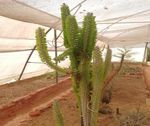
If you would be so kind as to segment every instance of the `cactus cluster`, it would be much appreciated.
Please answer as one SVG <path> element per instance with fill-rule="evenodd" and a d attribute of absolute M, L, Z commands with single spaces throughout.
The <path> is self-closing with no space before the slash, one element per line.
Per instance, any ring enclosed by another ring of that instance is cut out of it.
<path fill-rule="evenodd" d="M 70 66 L 71 70 L 70 71 L 72 79 L 72 83 L 74 94 L 76 95 L 77 101 L 77 105 L 78 103 L 80 113 L 82 118 L 81 119 L 83 123 L 83 124 L 80 125 L 87 126 L 97 126 L 98 124 L 97 122 L 99 105 L 101 100 L 100 100 L 102 96 L 102 90 L 105 78 L 106 78 L 108 73 L 111 60 L 111 50 L 108 48 L 106 56 L 105 61 L 103 61 L 101 51 L 99 47 L 95 47 L 97 31 L 96 26 L 95 18 L 92 13 L 87 13 L 87 14 L 84 18 L 82 27 L 79 27 L 76 20 L 75 16 L 71 16 L 69 8 L 65 3 L 61 7 L 61 14 L 62 24 L 64 39 L 64 45 L 66 49 L 62 54 L 55 59 L 55 60 L 59 61 L 63 60 L 68 56 L 69 56 L 70 62 Z M 38 28 L 36 32 L 36 36 L 37 50 L 42 61 L 52 68 L 58 70 L 56 71 L 64 72 L 68 72 L 64 70 L 64 69 L 57 66 L 53 63 L 48 53 L 44 31 L 43 29 L 39 28 Z M 58 107 L 58 103 L 54 103 L 54 107 L 55 117 L 58 122 L 57 121 L 58 126 L 63 126 L 62 116 L 61 115 Z"/>

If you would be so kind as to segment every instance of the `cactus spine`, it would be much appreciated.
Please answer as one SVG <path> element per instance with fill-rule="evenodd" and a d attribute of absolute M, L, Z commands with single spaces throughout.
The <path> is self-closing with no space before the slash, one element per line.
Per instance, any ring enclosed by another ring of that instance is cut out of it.
<path fill-rule="evenodd" d="M 75 96 L 76 94 L 77 101 L 82 118 L 83 124 L 82 126 L 97 126 L 97 122 L 99 105 L 101 100 L 100 100 L 102 93 L 101 93 L 104 81 L 109 69 L 107 68 L 110 63 L 111 59 L 111 51 L 109 50 L 107 51 L 107 55 L 105 59 L 105 63 L 102 59 L 101 52 L 97 46 L 94 50 L 96 39 L 97 31 L 96 27 L 95 18 L 92 13 L 87 13 L 87 14 L 84 18 L 82 27 L 79 27 L 77 23 L 76 18 L 70 14 L 69 7 L 65 4 L 63 4 L 61 8 L 61 12 L 62 24 L 64 39 L 64 46 L 66 47 L 66 51 L 56 58 L 55 60 L 59 61 L 64 60 L 69 55 L 71 71 L 72 83 Z M 36 31 L 36 35 L 37 49 L 40 56 L 41 60 L 49 66 L 61 72 L 65 72 L 63 71 L 65 70 L 59 67 L 55 66 L 51 60 L 50 56 L 49 58 L 46 42 L 44 31 L 44 30 L 40 28 Z M 54 103 L 54 109 L 55 113 L 58 112 L 55 116 L 58 126 L 63 126 L 63 121 L 59 121 L 62 120 L 62 119 L 60 115 L 58 111 L 59 111 L 57 103 Z M 92 61 L 92 57 L 93 59 L 93 64 Z"/>

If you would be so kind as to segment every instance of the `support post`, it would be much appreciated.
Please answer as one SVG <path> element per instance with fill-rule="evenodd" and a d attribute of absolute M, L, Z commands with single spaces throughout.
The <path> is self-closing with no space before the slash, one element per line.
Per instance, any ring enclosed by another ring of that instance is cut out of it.
<path fill-rule="evenodd" d="M 54 30 L 54 36 L 55 46 L 54 44 L 55 50 L 55 58 L 57 58 L 57 32 L 58 31 Z M 58 84 L 58 72 L 57 69 L 55 75 L 56 73 L 56 84 Z M 58 64 L 57 60 L 55 60 L 56 66 Z"/>
<path fill-rule="evenodd" d="M 35 49 L 36 49 L 36 45 L 35 45 L 30 54 L 29 55 L 29 56 L 26 61 L 21 73 L 18 79 L 18 82 L 20 80 L 24 72 L 29 60 L 30 60 L 31 57 Z"/>

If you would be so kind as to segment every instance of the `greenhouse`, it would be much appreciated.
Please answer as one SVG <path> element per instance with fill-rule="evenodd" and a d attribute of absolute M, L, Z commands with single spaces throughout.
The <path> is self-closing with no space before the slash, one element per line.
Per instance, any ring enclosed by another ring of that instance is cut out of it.
<path fill-rule="evenodd" d="M 0 0 L 0 74 L 0 126 L 150 126 L 150 49 L 150 0 L 76 0 L 74 1 L 68 0 Z"/>

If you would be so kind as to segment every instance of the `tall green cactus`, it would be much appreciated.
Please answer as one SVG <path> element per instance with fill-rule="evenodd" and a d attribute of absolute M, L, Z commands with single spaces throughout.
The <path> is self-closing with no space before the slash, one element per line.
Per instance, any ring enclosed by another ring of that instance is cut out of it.
<path fill-rule="evenodd" d="M 81 58 L 79 68 L 80 75 L 81 77 L 80 84 L 80 88 L 81 106 L 82 114 L 83 118 L 84 126 L 89 126 L 90 124 L 90 111 L 87 106 L 89 105 L 90 101 L 90 82 L 91 76 L 90 78 L 91 67 L 90 69 L 91 65 L 92 52 L 95 45 L 96 37 L 96 27 L 95 18 L 92 13 L 88 13 L 84 18 L 82 32 L 81 30 L 82 40 L 82 47 L 83 47 L 81 52 Z"/>
<path fill-rule="evenodd" d="M 102 94 L 101 93 L 103 87 L 104 73 L 104 63 L 102 58 L 101 53 L 98 47 L 97 46 L 93 52 L 93 61 L 92 76 L 93 89 L 93 93 L 91 97 L 91 104 L 92 102 L 91 108 L 92 112 L 91 113 L 91 117 L 90 124 L 91 122 L 90 126 L 97 126 L 97 120 L 99 107 L 100 103 L 100 99 Z"/>
<path fill-rule="evenodd" d="M 91 115 L 91 119 L 90 124 L 91 122 L 90 126 L 98 126 L 97 120 L 98 116 L 99 105 L 100 105 L 102 97 L 103 97 L 103 92 L 102 92 L 104 84 L 104 81 L 107 76 L 108 73 L 110 69 L 111 63 L 111 58 L 112 54 L 110 49 L 108 47 L 105 59 L 105 61 L 103 61 L 101 52 L 98 47 L 95 47 L 94 51 L 93 52 L 93 61 L 92 76 L 93 92 L 92 96 L 91 97 L 91 112 L 92 110 Z"/>
<path fill-rule="evenodd" d="M 79 27 L 77 23 L 76 18 L 70 14 L 69 7 L 65 4 L 63 4 L 61 8 L 61 14 L 62 24 L 64 39 L 64 46 L 66 47 L 66 51 L 59 56 L 55 59 L 54 60 L 60 61 L 65 59 L 68 55 L 69 56 L 70 62 L 72 82 L 74 93 L 76 95 L 77 101 L 82 119 L 83 125 L 81 124 L 83 126 L 97 126 L 98 111 L 101 97 L 102 95 L 102 90 L 103 84 L 109 70 L 109 66 L 111 61 L 111 51 L 109 48 L 104 62 L 102 59 L 101 52 L 99 48 L 97 47 L 94 49 L 96 41 L 96 37 L 97 33 L 95 18 L 92 13 L 88 13 L 84 18 L 82 27 Z M 44 30 L 40 28 L 36 31 L 36 35 L 37 49 L 40 56 L 41 60 L 49 66 L 61 72 L 67 72 L 61 68 L 57 66 L 52 62 L 50 56 L 49 58 L 44 31 Z M 55 117 L 59 126 L 63 126 L 63 120 L 59 118 L 59 114 L 55 114 Z M 57 104 L 54 104 L 54 111 L 60 113 L 56 110 L 59 110 Z"/>

